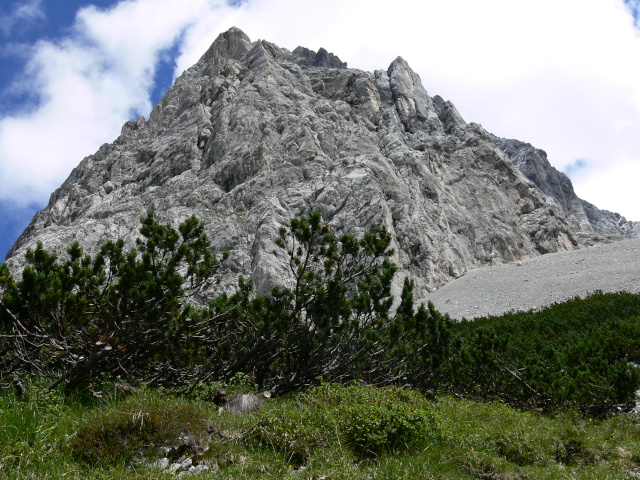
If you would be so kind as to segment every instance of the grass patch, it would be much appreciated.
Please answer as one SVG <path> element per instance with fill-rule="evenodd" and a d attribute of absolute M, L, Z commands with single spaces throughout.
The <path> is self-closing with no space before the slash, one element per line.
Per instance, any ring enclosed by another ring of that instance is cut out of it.
<path fill-rule="evenodd" d="M 418 393 L 393 387 L 377 388 L 361 384 L 346 386 L 326 384 L 306 392 L 267 401 L 259 411 L 244 415 L 222 412 L 208 402 L 172 396 L 156 390 L 143 389 L 129 397 L 98 401 L 66 397 L 30 385 L 27 400 L 18 400 L 11 392 L 0 393 L 0 478 L 25 479 L 125 479 L 175 478 L 169 474 L 130 460 L 144 454 L 150 461 L 161 457 L 160 446 L 185 445 L 184 438 L 191 435 L 198 447 L 170 455 L 207 461 L 211 468 L 193 479 L 313 478 L 340 479 L 481 479 L 504 480 L 561 478 L 572 479 L 630 479 L 640 471 L 640 420 L 637 415 L 621 415 L 605 419 L 585 417 L 572 410 L 547 414 L 520 411 L 500 403 L 483 403 L 446 396 L 430 400 Z"/>
<path fill-rule="evenodd" d="M 134 455 L 149 456 L 162 454 L 161 447 L 171 447 L 179 444 L 182 448 L 175 452 L 174 457 L 181 455 L 187 450 L 195 451 L 207 440 L 210 426 L 203 411 L 195 405 L 178 400 L 147 393 L 143 393 L 89 417 L 77 430 L 68 444 L 75 459 L 91 465 L 102 464 L 115 465 L 121 463 L 128 463 Z"/>
<path fill-rule="evenodd" d="M 0 392 L 0 475 L 7 475 L 7 472 L 24 470 L 29 471 L 40 471 L 52 462 L 58 461 L 65 456 L 63 449 L 66 436 L 72 433 L 73 427 L 70 418 L 81 413 L 87 407 L 87 403 L 78 396 L 66 397 L 58 390 L 48 391 L 41 382 L 25 382 L 25 391 L 19 399 L 12 390 Z"/>

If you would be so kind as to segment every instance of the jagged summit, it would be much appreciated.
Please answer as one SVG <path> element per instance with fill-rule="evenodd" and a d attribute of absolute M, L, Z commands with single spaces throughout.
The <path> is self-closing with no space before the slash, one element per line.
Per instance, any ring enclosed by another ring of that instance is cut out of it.
<path fill-rule="evenodd" d="M 332 53 L 299 48 L 292 52 L 262 40 L 252 41 L 236 27 L 221 34 L 200 60 L 180 76 L 146 121 L 126 122 L 118 139 L 81 161 L 13 246 L 8 255 L 10 266 L 20 267 L 25 249 L 42 240 L 46 247 L 60 250 L 76 239 L 89 249 L 119 235 L 130 241 L 137 235 L 139 217 L 152 208 L 162 220 L 176 224 L 193 214 L 204 220 L 215 248 L 230 250 L 228 284 L 235 283 L 238 273 L 252 275 L 260 292 L 287 280 L 287 269 L 273 252 L 278 228 L 318 204 L 327 222 L 338 229 L 359 234 L 374 225 L 383 224 L 393 233 L 398 286 L 406 274 L 416 279 L 417 294 L 435 288 L 473 268 L 579 247 L 583 241 L 602 238 L 602 227 L 611 238 L 638 234 L 636 226 L 626 229 L 596 219 L 598 212 L 583 206 L 586 218 L 569 204 L 556 199 L 522 165 L 517 146 L 493 137 L 477 124 L 465 122 L 452 103 L 429 95 L 407 62 L 399 57 L 386 69 L 371 73 L 349 68 Z M 548 173 L 553 168 L 543 162 L 537 166 Z"/>
<path fill-rule="evenodd" d="M 250 39 L 245 33 L 236 27 L 232 27 L 227 31 L 219 35 L 209 49 L 204 55 L 199 62 L 210 62 L 217 57 L 221 57 L 229 59 L 240 60 L 252 46 Z"/>
<path fill-rule="evenodd" d="M 317 53 L 314 51 L 304 47 L 299 46 L 292 52 L 307 60 L 307 65 L 316 67 L 339 68 L 347 68 L 347 63 L 342 61 L 332 53 L 329 53 L 325 48 L 320 48 Z"/>

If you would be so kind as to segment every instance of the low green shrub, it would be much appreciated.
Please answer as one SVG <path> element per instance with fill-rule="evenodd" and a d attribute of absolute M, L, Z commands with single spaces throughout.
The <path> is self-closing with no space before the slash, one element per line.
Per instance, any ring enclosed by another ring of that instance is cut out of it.
<path fill-rule="evenodd" d="M 640 369 L 633 365 L 640 362 L 640 295 L 625 293 L 596 294 L 584 299 L 577 298 L 539 311 L 520 312 L 497 317 L 490 317 L 450 325 L 460 346 L 441 373 L 442 383 L 455 392 L 469 397 L 484 400 L 498 398 L 520 408 L 549 410 L 561 407 L 576 407 L 586 413 L 604 414 L 633 406 L 635 399 L 635 392 L 640 386 Z"/>
<path fill-rule="evenodd" d="M 392 236 L 381 226 L 358 238 L 334 233 L 318 208 L 280 229 L 273 254 L 283 257 L 296 288 L 274 288 L 268 296 L 254 294 L 251 279 L 238 278 L 238 291 L 213 298 L 205 309 L 190 304 L 192 297 L 200 298 L 220 276 L 221 263 L 210 250 L 204 224 L 192 216 L 177 228 L 159 223 L 151 211 L 143 219 L 136 249 L 127 249 L 122 239 L 105 243 L 95 257 L 85 256 L 77 243 L 71 245 L 63 262 L 40 245 L 26 255 L 27 265 L 16 282 L 5 263 L 0 266 L 0 388 L 10 388 L 13 376 L 37 371 L 50 378 L 48 388 L 78 393 L 103 384 L 114 374 L 169 388 L 200 400 L 214 400 L 221 386 L 229 386 L 228 394 L 237 389 L 269 389 L 278 396 L 318 385 L 318 378 L 343 383 L 361 379 L 376 386 L 399 382 L 426 393 L 452 392 L 471 399 L 501 401 L 526 410 L 548 410 L 577 407 L 583 413 L 607 415 L 633 406 L 640 378 L 640 295 L 627 293 L 595 294 L 585 299 L 577 298 L 545 309 L 459 322 L 439 313 L 431 303 L 414 308 L 413 281 L 406 278 L 396 311 L 390 289 L 397 268 L 393 263 Z M 357 397 L 359 402 L 343 401 L 334 413 L 353 448 L 362 455 L 400 446 L 424 426 L 422 417 L 413 410 L 414 399 L 388 403 L 387 390 L 373 392 L 353 385 L 344 398 Z"/>
<path fill-rule="evenodd" d="M 345 444 L 353 453 L 362 458 L 377 457 L 383 453 L 407 448 L 418 443 L 433 439 L 438 435 L 439 429 L 434 410 L 427 400 L 418 392 L 391 386 L 379 388 L 364 384 L 356 384 L 349 386 L 325 384 L 310 391 L 307 395 L 309 403 L 324 411 L 330 423 L 334 424 Z"/>
<path fill-rule="evenodd" d="M 301 408 L 297 404 L 278 408 L 276 410 L 264 409 L 257 414 L 256 423 L 250 434 L 254 442 L 280 452 L 285 456 L 285 460 L 288 464 L 297 465 L 304 464 L 311 452 L 325 443 L 324 427 L 326 426 L 320 413 L 312 408 Z"/>
<path fill-rule="evenodd" d="M 97 417 L 89 418 L 78 429 L 68 443 L 75 459 L 90 465 L 114 465 L 129 462 L 135 454 L 143 453 L 149 447 L 172 446 L 178 443 L 181 437 L 190 435 L 200 440 L 205 437 L 209 424 L 202 411 L 192 404 L 166 400 L 161 398 L 147 396 L 143 394 L 129 399 L 116 407 L 103 412 Z"/>
<path fill-rule="evenodd" d="M 257 414 L 257 422 L 251 437 L 261 445 L 270 447 L 284 454 L 288 463 L 303 464 L 312 451 L 333 443 L 346 448 L 359 459 L 377 457 L 388 452 L 404 450 L 420 443 L 434 440 L 439 434 L 439 428 L 434 408 L 420 393 L 390 386 L 380 388 L 364 384 L 358 384 L 347 386 L 325 383 L 301 395 L 299 404 L 292 403 L 288 408 L 273 410 L 266 408 Z"/>

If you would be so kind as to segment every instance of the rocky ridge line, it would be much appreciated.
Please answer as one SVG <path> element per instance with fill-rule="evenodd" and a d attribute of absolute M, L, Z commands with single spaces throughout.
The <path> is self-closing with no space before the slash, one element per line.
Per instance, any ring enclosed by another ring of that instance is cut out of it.
<path fill-rule="evenodd" d="M 578 234 L 583 244 L 588 245 L 617 240 L 624 238 L 640 238 L 640 222 L 629 221 L 619 214 L 599 209 L 590 203 L 579 198 L 574 191 L 571 180 L 563 173 L 554 168 L 548 161 L 546 152 L 520 140 L 499 138 L 492 135 L 494 142 L 505 153 L 515 166 L 545 194 L 548 202 L 555 204 L 562 209 L 571 225 Z"/>

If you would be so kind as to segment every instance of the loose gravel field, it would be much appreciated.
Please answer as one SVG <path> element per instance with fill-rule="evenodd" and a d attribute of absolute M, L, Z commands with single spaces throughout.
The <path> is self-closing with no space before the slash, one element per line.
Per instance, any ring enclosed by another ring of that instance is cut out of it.
<path fill-rule="evenodd" d="M 507 312 L 540 308 L 578 296 L 583 297 L 597 290 L 605 292 L 626 291 L 640 294 L 640 238 L 589 247 L 567 252 L 544 255 L 519 262 L 492 267 L 487 267 L 471 270 L 461 277 L 445 285 L 421 300 L 425 302 L 431 300 L 439 312 L 446 313 L 456 319 L 468 319 L 490 315 L 500 315 Z"/>

